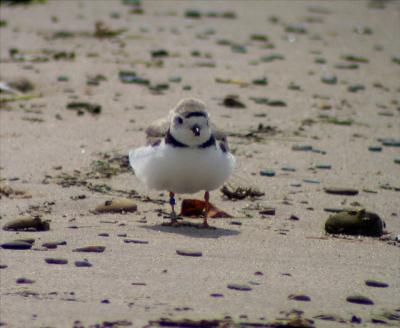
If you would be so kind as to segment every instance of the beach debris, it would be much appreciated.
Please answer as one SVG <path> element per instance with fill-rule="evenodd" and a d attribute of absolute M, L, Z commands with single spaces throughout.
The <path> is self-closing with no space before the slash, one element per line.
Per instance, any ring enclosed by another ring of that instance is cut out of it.
<path fill-rule="evenodd" d="M 202 256 L 202 252 L 200 251 L 189 249 L 179 249 L 175 251 L 177 254 L 183 256 L 196 257 L 200 257 Z"/>
<path fill-rule="evenodd" d="M 16 240 L 12 241 L 3 243 L 0 245 L 3 249 L 18 250 L 24 250 L 31 249 L 32 247 L 32 243 L 26 241 L 20 240 Z"/>
<path fill-rule="evenodd" d="M 334 65 L 334 68 L 338 69 L 342 69 L 351 70 L 358 69 L 359 67 L 360 66 L 356 63 L 348 62 L 339 62 Z"/>
<path fill-rule="evenodd" d="M 72 251 L 75 252 L 81 252 L 98 253 L 103 253 L 106 247 L 102 246 L 87 246 L 85 247 L 77 248 Z"/>
<path fill-rule="evenodd" d="M 23 190 L 12 188 L 11 186 L 2 184 L 1 186 L 0 184 L 0 200 L 2 196 L 5 196 L 9 198 L 18 198 L 22 199 L 27 198 L 32 198 L 32 195 L 27 192 Z"/>
<path fill-rule="evenodd" d="M 260 171 L 260 175 L 262 176 L 273 177 L 277 174 L 276 173 L 273 169 L 264 169 Z"/>
<path fill-rule="evenodd" d="M 254 187 L 248 186 L 243 186 L 239 185 L 235 186 L 232 184 L 225 184 L 220 190 L 223 194 L 223 195 L 229 199 L 234 200 L 241 200 L 247 198 L 258 198 L 264 196 L 265 194 L 266 193 L 262 192 Z"/>
<path fill-rule="evenodd" d="M 348 296 L 346 299 L 347 302 L 358 304 L 367 305 L 373 305 L 374 303 L 371 299 L 362 295 L 351 295 L 353 296 Z"/>
<path fill-rule="evenodd" d="M 182 200 L 180 216 L 193 217 L 203 217 L 205 213 L 205 203 L 203 200 L 191 199 Z M 208 214 L 209 218 L 233 218 L 233 216 L 226 212 L 219 209 L 211 203 L 209 203 Z"/>
<path fill-rule="evenodd" d="M 122 83 L 131 84 L 137 84 L 149 86 L 150 84 L 150 80 L 139 76 L 133 71 L 128 71 L 124 70 L 126 71 L 120 71 L 119 74 L 119 78 Z"/>
<path fill-rule="evenodd" d="M 125 198 L 120 198 L 118 199 L 108 200 L 103 203 L 95 208 L 94 213 L 98 214 L 101 213 L 121 213 L 136 212 L 137 210 L 137 205 L 133 200 Z"/>
<path fill-rule="evenodd" d="M 68 260 L 64 258 L 53 258 L 47 257 L 49 258 L 45 258 L 45 262 L 49 264 L 62 265 L 68 264 Z"/>
<path fill-rule="evenodd" d="M 95 27 L 94 36 L 101 39 L 104 38 L 112 38 L 119 35 L 127 30 L 125 29 L 116 29 L 114 30 L 110 28 L 102 21 L 96 21 L 95 23 Z"/>
<path fill-rule="evenodd" d="M 76 111 L 78 115 L 82 115 L 86 112 L 85 111 L 93 115 L 97 115 L 101 113 L 102 107 L 102 106 L 96 103 L 92 103 L 80 101 L 78 102 L 74 101 L 67 104 L 66 108 L 71 110 L 75 110 Z"/>
<path fill-rule="evenodd" d="M 131 239 L 125 239 L 123 240 L 125 244 L 126 243 L 139 244 L 149 244 L 149 241 L 145 240 Z"/>
<path fill-rule="evenodd" d="M 364 208 L 360 210 L 351 210 L 339 212 L 330 216 L 327 220 L 325 224 L 325 229 L 327 233 L 338 234 L 360 235 L 369 236 L 379 237 L 383 234 L 383 230 L 385 226 L 384 221 L 375 213 L 366 211 Z"/>
<path fill-rule="evenodd" d="M 6 223 L 3 227 L 3 230 L 10 231 L 22 231 L 26 230 L 33 231 L 48 231 L 50 228 L 49 221 L 43 221 L 40 216 L 21 216 L 11 221 Z"/>
<path fill-rule="evenodd" d="M 245 108 L 246 106 L 244 103 L 239 100 L 239 96 L 237 95 L 227 95 L 223 100 L 223 104 L 225 107 L 232 108 Z"/>
<path fill-rule="evenodd" d="M 250 291 L 253 289 L 249 286 L 244 284 L 231 283 L 227 285 L 227 288 L 239 291 Z"/>
<path fill-rule="evenodd" d="M 329 194 L 339 195 L 343 195 L 350 196 L 358 195 L 359 191 L 356 189 L 351 188 L 333 187 L 327 187 L 323 189 L 325 190 L 324 191 Z"/>

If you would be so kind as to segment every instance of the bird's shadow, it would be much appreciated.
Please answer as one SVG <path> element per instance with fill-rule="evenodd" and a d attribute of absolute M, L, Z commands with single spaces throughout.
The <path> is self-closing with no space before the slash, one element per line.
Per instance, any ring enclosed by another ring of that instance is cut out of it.
<path fill-rule="evenodd" d="M 159 224 L 148 226 L 143 225 L 142 228 L 148 229 L 159 232 L 172 233 L 198 238 L 217 238 L 225 236 L 234 236 L 240 234 L 240 231 L 235 230 L 216 227 L 211 226 L 210 228 L 201 228 L 202 225 L 185 221 L 181 225 L 177 226 L 170 226 Z"/>

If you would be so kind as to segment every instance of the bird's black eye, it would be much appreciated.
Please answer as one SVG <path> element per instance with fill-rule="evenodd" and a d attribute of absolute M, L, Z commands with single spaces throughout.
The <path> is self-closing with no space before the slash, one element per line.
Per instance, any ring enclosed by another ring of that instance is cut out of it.
<path fill-rule="evenodd" d="M 181 117 L 177 117 L 176 116 L 175 121 L 177 124 L 182 124 L 183 123 L 183 119 Z"/>

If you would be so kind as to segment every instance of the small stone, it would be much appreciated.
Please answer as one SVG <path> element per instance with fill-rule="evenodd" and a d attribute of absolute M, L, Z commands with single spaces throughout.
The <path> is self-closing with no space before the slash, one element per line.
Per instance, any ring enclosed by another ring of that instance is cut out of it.
<path fill-rule="evenodd" d="M 365 90 L 365 86 L 360 84 L 356 84 L 348 86 L 347 90 L 350 92 L 355 93 L 359 91 Z"/>
<path fill-rule="evenodd" d="M 241 225 L 243 224 L 239 221 L 231 221 L 230 224 L 233 225 Z"/>
<path fill-rule="evenodd" d="M 374 146 L 369 146 L 368 149 L 369 151 L 374 152 L 381 152 L 383 148 L 381 146 L 377 146 L 373 145 Z"/>
<path fill-rule="evenodd" d="M 278 60 L 283 60 L 286 58 L 283 55 L 279 54 L 269 54 L 271 55 L 267 55 L 260 58 L 261 61 L 264 62 L 270 62 Z"/>
<path fill-rule="evenodd" d="M 253 289 L 250 286 L 242 284 L 238 284 L 232 283 L 233 284 L 229 284 L 228 283 L 227 288 L 240 291 L 250 291 Z"/>
<path fill-rule="evenodd" d="M 307 33 L 307 29 L 302 25 L 287 25 L 285 29 L 286 32 L 290 33 L 303 34 Z"/>
<path fill-rule="evenodd" d="M 296 221 L 297 221 L 301 219 L 295 215 L 291 215 L 289 218 L 289 220 Z"/>
<path fill-rule="evenodd" d="M 264 209 L 260 211 L 259 210 L 259 214 L 264 215 L 275 215 L 276 211 L 276 209 L 274 208 L 266 208 Z"/>
<path fill-rule="evenodd" d="M 350 62 L 367 63 L 370 61 L 365 57 L 360 56 L 351 54 L 347 54 L 347 55 L 342 56 L 343 59 Z"/>
<path fill-rule="evenodd" d="M 268 84 L 268 80 L 267 77 L 265 77 L 261 78 L 255 79 L 251 82 L 255 85 L 266 85 Z"/>
<path fill-rule="evenodd" d="M 320 180 L 316 179 L 309 178 L 305 178 L 304 180 L 303 178 L 303 182 L 313 184 L 320 184 Z"/>
<path fill-rule="evenodd" d="M 372 300 L 364 296 L 360 295 L 354 295 L 352 296 L 348 296 L 346 299 L 347 302 L 359 304 L 366 305 L 373 305 L 374 303 Z"/>
<path fill-rule="evenodd" d="M 378 141 L 382 143 L 385 146 L 396 147 L 400 147 L 400 139 L 388 138 L 379 138 Z"/>
<path fill-rule="evenodd" d="M 337 77 L 335 75 L 331 74 L 323 74 L 321 78 L 321 82 L 325 83 L 326 84 L 333 85 L 337 84 Z"/>
<path fill-rule="evenodd" d="M 312 300 L 311 299 L 309 296 L 301 294 L 298 295 L 292 294 L 287 297 L 291 300 L 302 301 L 308 302 Z"/>
<path fill-rule="evenodd" d="M 220 298 L 224 297 L 224 295 L 220 293 L 214 293 L 210 294 L 210 296 L 216 298 Z"/>
<path fill-rule="evenodd" d="M 394 163 L 396 164 L 400 164 L 400 157 L 396 157 L 395 159 L 394 157 Z"/>
<path fill-rule="evenodd" d="M 269 99 L 267 105 L 271 106 L 272 107 L 286 107 L 287 105 L 285 101 L 277 99 Z"/>
<path fill-rule="evenodd" d="M 316 170 L 317 169 L 321 169 L 330 170 L 332 167 L 332 165 L 328 164 L 319 164 L 315 165 Z"/>
<path fill-rule="evenodd" d="M 64 265 L 68 263 L 68 260 L 63 258 L 45 258 L 45 262 L 49 264 L 51 264 Z"/>
<path fill-rule="evenodd" d="M 79 261 L 75 261 L 75 263 L 74 263 L 76 267 L 92 267 L 92 264 L 87 260 L 77 260 Z"/>
<path fill-rule="evenodd" d="M 122 213 L 133 212 L 137 211 L 137 207 L 136 203 L 133 201 L 134 200 L 121 198 L 121 199 L 108 200 L 103 204 L 96 207 L 94 211 L 96 213 Z"/>
<path fill-rule="evenodd" d="M 340 62 L 340 63 L 335 64 L 334 67 L 338 69 L 350 69 L 348 70 L 358 69 L 359 67 L 359 65 L 355 63 Z"/>
<path fill-rule="evenodd" d="M 147 244 L 150 242 L 145 240 L 129 239 L 124 239 L 124 243 L 128 243 L 141 244 Z"/>
<path fill-rule="evenodd" d="M 184 256 L 197 257 L 201 257 L 203 252 L 194 250 L 186 249 L 178 249 L 180 250 L 176 250 L 176 253 L 179 255 Z"/>
<path fill-rule="evenodd" d="M 350 196 L 358 195 L 359 191 L 356 189 L 349 188 L 331 187 L 326 187 L 328 188 L 324 188 L 325 192 L 329 194 L 339 195 L 343 195 Z"/>
<path fill-rule="evenodd" d="M 31 279 L 23 277 L 19 278 L 16 281 L 17 284 L 33 284 L 35 281 Z"/>
<path fill-rule="evenodd" d="M 223 104 L 225 107 L 232 108 L 245 108 L 246 106 L 240 101 L 238 96 L 236 95 L 228 95 L 224 98 L 223 103 Z"/>
<path fill-rule="evenodd" d="M 272 177 L 276 175 L 275 171 L 271 169 L 264 169 L 266 170 L 261 170 L 260 173 L 261 177 L 262 176 Z"/>
<path fill-rule="evenodd" d="M 103 237 L 109 237 L 109 233 L 99 233 L 98 236 Z"/>
<path fill-rule="evenodd" d="M 104 246 L 86 246 L 88 247 L 77 248 L 72 251 L 75 252 L 91 252 L 100 253 L 104 252 L 105 248 Z"/>
<path fill-rule="evenodd" d="M 302 145 L 298 144 L 300 145 L 293 145 L 292 148 L 293 151 L 312 151 L 313 147 L 310 145 Z"/>
<path fill-rule="evenodd" d="M 48 231 L 50 228 L 49 223 L 48 221 L 44 221 L 38 216 L 21 216 L 7 223 L 3 226 L 3 230 L 10 231 L 10 230 L 15 231 L 22 231 L 26 230 L 39 231 Z"/>
<path fill-rule="evenodd" d="M 374 280 L 366 280 L 365 283 L 367 286 L 381 288 L 386 288 L 390 286 L 387 283 Z"/>
<path fill-rule="evenodd" d="M 296 168 L 291 166 L 284 166 L 280 169 L 283 171 L 288 172 L 295 172 L 296 170 Z"/>
<path fill-rule="evenodd" d="M 30 249 L 32 248 L 32 244 L 24 241 L 19 241 L 18 240 L 14 241 L 8 242 L 1 244 L 1 246 L 3 249 L 20 250 L 25 250 Z"/>

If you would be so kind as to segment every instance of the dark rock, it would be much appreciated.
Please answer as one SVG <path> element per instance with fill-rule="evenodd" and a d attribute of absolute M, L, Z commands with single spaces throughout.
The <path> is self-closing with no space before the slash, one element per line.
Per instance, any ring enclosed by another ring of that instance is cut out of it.
<path fill-rule="evenodd" d="M 68 260 L 63 258 L 45 258 L 45 262 L 49 264 L 51 264 L 64 265 L 68 263 Z"/>
<path fill-rule="evenodd" d="M 356 84 L 348 86 L 347 90 L 350 92 L 355 93 L 359 91 L 365 90 L 365 86 L 360 84 Z"/>
<path fill-rule="evenodd" d="M 242 284 L 238 284 L 232 283 L 233 284 L 229 284 L 228 283 L 227 288 L 240 291 L 250 291 L 253 289 L 250 286 Z"/>
<path fill-rule="evenodd" d="M 274 170 L 270 169 L 264 169 L 266 170 L 261 170 L 260 173 L 261 177 L 262 176 L 272 177 L 276 175 L 276 172 Z"/>
<path fill-rule="evenodd" d="M 35 281 L 31 279 L 23 277 L 16 279 L 16 283 L 19 284 L 33 284 Z"/>
<path fill-rule="evenodd" d="M 276 209 L 274 208 L 266 208 L 264 209 L 260 211 L 259 210 L 259 214 L 264 215 L 273 215 L 271 216 L 275 215 L 276 211 Z"/>
<path fill-rule="evenodd" d="M 137 207 L 136 203 L 133 201 L 134 200 L 121 198 L 121 199 L 108 200 L 103 204 L 96 207 L 94 211 L 96 213 L 122 213 L 133 212 L 137 211 Z"/>
<path fill-rule="evenodd" d="M 354 295 L 352 296 L 348 296 L 346 299 L 347 302 L 358 304 L 367 305 L 373 305 L 374 303 L 372 300 L 364 296 L 360 295 Z"/>
<path fill-rule="evenodd" d="M 210 294 L 210 296 L 216 298 L 220 298 L 224 297 L 224 295 L 220 293 L 214 293 Z"/>
<path fill-rule="evenodd" d="M 359 192 L 358 190 L 350 188 L 331 187 L 326 187 L 328 188 L 324 188 L 325 192 L 329 194 L 340 195 L 353 196 L 358 194 Z"/>
<path fill-rule="evenodd" d="M 304 145 L 298 144 L 300 145 L 293 145 L 292 148 L 293 151 L 312 151 L 313 147 L 310 145 Z"/>
<path fill-rule="evenodd" d="M 92 267 L 92 264 L 87 260 L 77 260 L 79 261 L 75 261 L 75 263 L 74 263 L 76 267 Z"/>
<path fill-rule="evenodd" d="M 15 240 L 17 241 L 12 241 L 0 244 L 3 249 L 22 250 L 32 249 L 32 244 L 27 242 L 21 241 Z"/>
<path fill-rule="evenodd" d="M 124 239 L 124 243 L 128 243 L 141 244 L 147 244 L 150 242 L 145 240 L 129 239 Z"/>
<path fill-rule="evenodd" d="M 74 249 L 73 252 L 91 252 L 100 253 L 104 252 L 105 248 L 104 246 L 86 246 L 88 247 L 83 247 Z"/>
<path fill-rule="evenodd" d="M 325 224 L 325 228 L 326 232 L 334 234 L 340 234 L 361 235 L 378 237 L 383 234 L 384 223 L 378 215 L 374 213 L 366 211 L 365 208 L 361 210 L 347 211 L 340 212 L 336 214 L 329 216 Z"/>
<path fill-rule="evenodd" d="M 37 231 L 47 231 L 51 228 L 48 221 L 44 221 L 38 216 L 21 216 L 16 219 L 11 221 L 7 223 L 3 226 L 3 230 L 10 231 L 22 231 L 26 230 Z"/>
<path fill-rule="evenodd" d="M 223 105 L 229 108 L 245 108 L 246 106 L 240 101 L 238 96 L 236 95 L 228 95 L 224 98 L 223 103 Z"/>
<path fill-rule="evenodd" d="M 325 83 L 326 84 L 333 85 L 337 84 L 337 77 L 335 75 L 329 74 L 323 74 L 321 78 L 321 82 Z"/>
<path fill-rule="evenodd" d="M 365 283 L 367 286 L 381 288 L 386 288 L 390 286 L 387 283 L 373 280 L 366 280 Z"/>
<path fill-rule="evenodd" d="M 289 220 L 296 221 L 300 220 L 300 218 L 298 216 L 292 215 L 289 217 Z"/>
<path fill-rule="evenodd" d="M 77 112 L 78 115 L 82 115 L 84 112 L 83 110 L 91 114 L 96 115 L 100 114 L 102 109 L 101 105 L 95 103 L 83 102 L 71 102 L 67 104 L 67 109 L 78 111 Z"/>
<path fill-rule="evenodd" d="M 295 295 L 296 294 L 292 294 L 287 297 L 291 300 L 302 301 L 308 302 L 312 300 L 311 299 L 309 296 L 301 294 Z"/>
<path fill-rule="evenodd" d="M 179 255 L 184 256 L 197 257 L 201 257 L 203 252 L 194 250 L 186 249 L 178 249 L 180 250 L 176 250 L 176 253 Z"/>

